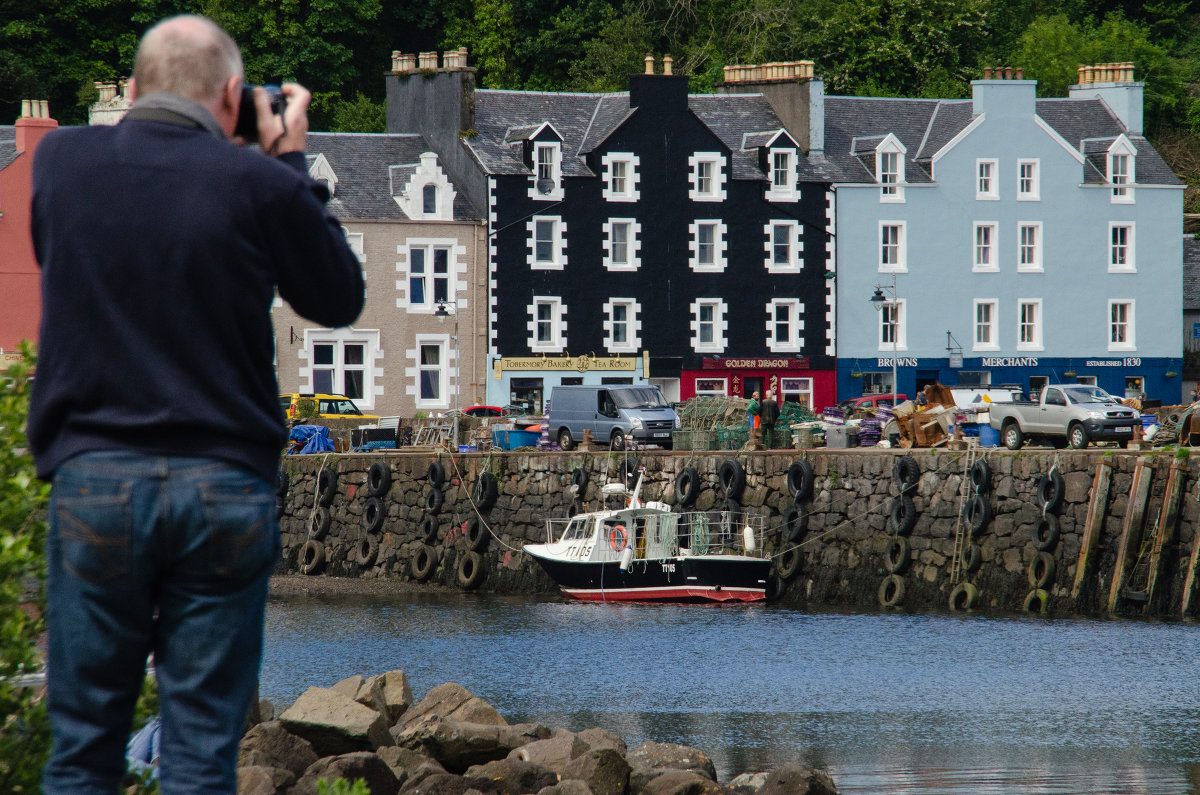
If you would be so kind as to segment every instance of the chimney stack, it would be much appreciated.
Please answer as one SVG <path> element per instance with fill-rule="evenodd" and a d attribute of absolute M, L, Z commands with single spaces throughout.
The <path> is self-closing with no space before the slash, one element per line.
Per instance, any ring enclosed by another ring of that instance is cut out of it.
<path fill-rule="evenodd" d="M 1139 135 L 1143 134 L 1144 88 L 1146 83 L 1134 81 L 1134 65 L 1131 61 L 1078 66 L 1077 74 L 1078 84 L 1069 88 L 1069 97 L 1074 98 L 1086 98 L 1101 99 L 1131 134 Z"/>
<path fill-rule="evenodd" d="M 747 93 L 761 93 L 789 133 L 806 152 L 824 153 L 824 82 L 815 76 L 815 65 L 811 59 L 787 62 L 775 62 L 766 64 L 725 66 L 723 72 L 724 81 L 717 84 L 717 92 L 724 94 Z"/>
<path fill-rule="evenodd" d="M 17 152 L 33 152 L 42 138 L 49 132 L 58 127 L 58 123 L 50 117 L 47 101 L 22 99 L 21 104 L 21 117 L 15 121 L 15 148 Z"/>

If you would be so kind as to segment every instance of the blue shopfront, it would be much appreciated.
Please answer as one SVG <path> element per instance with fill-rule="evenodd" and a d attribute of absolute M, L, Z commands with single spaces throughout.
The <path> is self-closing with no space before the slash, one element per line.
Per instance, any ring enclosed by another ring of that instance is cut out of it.
<path fill-rule="evenodd" d="M 937 382 L 947 386 L 980 387 L 1015 385 L 1030 393 L 1049 383 L 1080 383 L 1097 385 L 1118 398 L 1146 396 L 1168 406 L 1182 403 L 1182 358 L 1153 357 L 1065 357 L 1001 356 L 997 357 L 966 357 L 952 362 L 951 358 L 897 357 L 861 357 L 838 360 L 838 400 L 865 395 L 891 393 L 894 373 L 897 392 L 913 397 L 928 384 Z"/>

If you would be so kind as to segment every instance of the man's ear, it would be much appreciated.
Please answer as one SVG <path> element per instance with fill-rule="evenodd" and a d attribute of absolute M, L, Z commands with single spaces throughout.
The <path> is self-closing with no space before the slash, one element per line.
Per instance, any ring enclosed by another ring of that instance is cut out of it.
<path fill-rule="evenodd" d="M 236 121 L 240 105 L 243 78 L 237 74 L 229 77 L 223 88 L 221 100 L 224 109 L 231 113 Z"/>

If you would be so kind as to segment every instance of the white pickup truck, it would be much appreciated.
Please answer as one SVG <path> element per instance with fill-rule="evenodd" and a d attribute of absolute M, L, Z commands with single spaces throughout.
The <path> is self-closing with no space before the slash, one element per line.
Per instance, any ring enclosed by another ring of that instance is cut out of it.
<path fill-rule="evenodd" d="M 1141 422 L 1138 412 L 1121 404 L 1118 399 L 1098 387 L 1076 384 L 1045 386 L 1038 401 L 994 402 L 990 404 L 990 425 L 999 431 L 1001 441 L 1008 449 L 1017 450 L 1029 439 L 1044 438 L 1056 446 L 1066 446 L 1081 449 L 1093 441 L 1107 440 L 1125 442 L 1132 440 L 1134 425 Z"/>

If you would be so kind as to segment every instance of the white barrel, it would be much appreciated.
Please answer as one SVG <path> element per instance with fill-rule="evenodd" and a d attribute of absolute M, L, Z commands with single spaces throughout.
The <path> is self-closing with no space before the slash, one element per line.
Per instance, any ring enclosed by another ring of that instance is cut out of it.
<path fill-rule="evenodd" d="M 633 550 L 632 546 L 626 546 L 621 555 L 620 562 L 620 571 L 628 571 L 632 564 L 633 558 Z"/>
<path fill-rule="evenodd" d="M 756 541 L 753 529 L 749 525 L 745 525 L 743 532 L 745 549 L 747 553 L 752 553 L 756 551 Z"/>

